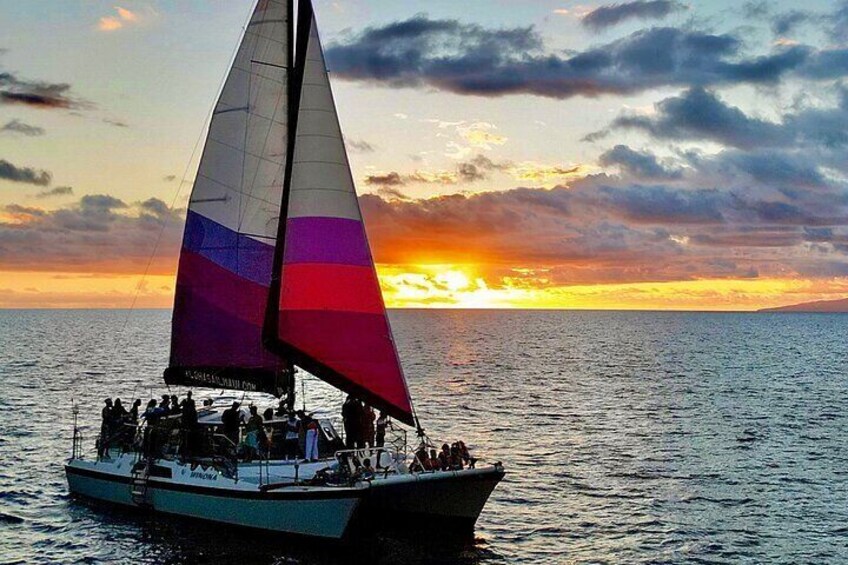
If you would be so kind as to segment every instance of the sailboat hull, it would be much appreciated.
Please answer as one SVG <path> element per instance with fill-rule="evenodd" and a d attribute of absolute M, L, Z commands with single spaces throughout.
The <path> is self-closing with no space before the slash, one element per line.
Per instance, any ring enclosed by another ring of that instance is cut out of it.
<path fill-rule="evenodd" d="M 103 461 L 93 462 L 73 459 L 66 466 L 66 475 L 71 493 L 100 501 L 222 523 L 289 534 L 336 539 L 344 537 L 367 489 L 359 488 L 292 487 L 263 492 L 257 485 L 233 483 L 216 487 L 201 485 L 198 480 L 191 480 L 192 473 L 211 477 L 212 473 L 192 472 L 187 468 L 173 474 L 179 478 L 149 477 L 142 497 L 133 494 L 133 478 L 129 470 L 132 465 Z M 183 470 L 188 471 L 189 480 L 181 480 Z"/>
<path fill-rule="evenodd" d="M 406 527 L 413 523 L 435 529 L 455 529 L 464 533 L 471 532 L 491 493 L 506 474 L 500 465 L 482 469 L 470 469 L 459 471 L 442 471 L 397 475 L 373 480 L 363 508 L 363 515 L 386 525 L 399 522 Z"/>

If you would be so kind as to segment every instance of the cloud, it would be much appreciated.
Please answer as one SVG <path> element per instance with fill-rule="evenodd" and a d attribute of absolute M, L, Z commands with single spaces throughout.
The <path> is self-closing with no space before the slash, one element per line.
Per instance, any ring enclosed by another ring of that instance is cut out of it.
<path fill-rule="evenodd" d="M 394 88 L 427 87 L 460 94 L 495 97 L 513 94 L 528 94 L 560 99 L 578 96 L 618 95 L 636 93 L 663 86 L 702 87 L 741 84 L 774 84 L 787 74 L 800 71 L 822 54 L 808 46 L 780 47 L 768 54 L 746 57 L 742 41 L 734 35 L 708 33 L 690 29 L 659 27 L 641 30 L 609 43 L 567 55 L 547 48 L 534 27 L 521 28 L 489 29 L 452 20 L 433 20 L 421 15 L 413 18 L 379 27 L 370 27 L 328 47 L 327 57 L 334 74 L 343 79 L 366 82 Z M 844 76 L 848 69 L 839 66 L 829 71 L 829 76 Z"/>
<path fill-rule="evenodd" d="M 35 195 L 35 198 L 42 199 L 54 197 L 59 196 L 66 196 L 73 195 L 73 188 L 69 186 L 60 186 L 52 189 L 40 192 Z"/>
<path fill-rule="evenodd" d="M 135 204 L 129 204 L 109 194 L 86 195 L 72 204 L 53 210 L 9 204 L 0 209 L 0 262 L 6 270 L 131 273 L 143 273 L 149 260 L 152 274 L 173 272 L 181 238 L 184 210 L 171 211 L 161 200 L 151 199 Z M 161 233 L 161 243 L 153 257 L 154 245 Z"/>
<path fill-rule="evenodd" d="M 790 33 L 800 25 L 809 21 L 813 18 L 812 14 L 798 10 L 791 11 L 779 14 L 774 17 L 772 23 L 772 29 L 775 35 L 784 36 Z"/>
<path fill-rule="evenodd" d="M 656 156 L 649 152 L 638 152 L 625 145 L 618 145 L 599 156 L 599 164 L 606 166 L 618 166 L 637 179 L 648 180 L 674 180 L 682 177 L 682 171 L 678 169 L 669 169 L 660 164 Z"/>
<path fill-rule="evenodd" d="M 115 10 L 118 15 L 100 17 L 97 27 L 100 31 L 109 32 L 116 31 L 125 27 L 125 25 L 137 23 L 140 20 L 138 14 L 129 10 L 115 5 Z"/>
<path fill-rule="evenodd" d="M 819 150 L 835 150 L 848 144 L 848 92 L 843 88 L 839 88 L 839 102 L 834 106 L 815 106 L 800 108 L 793 112 L 784 114 L 778 122 L 769 121 L 747 115 L 740 108 L 727 104 L 714 92 L 701 88 L 692 88 L 677 96 L 667 98 L 655 104 L 653 115 L 621 115 L 606 128 L 585 136 L 584 141 L 594 142 L 603 139 L 616 129 L 632 129 L 642 131 L 657 139 L 681 141 L 711 141 L 727 146 L 746 150 L 769 147 L 774 148 L 802 146 Z M 823 155 L 817 155 L 814 159 L 821 159 Z"/>
<path fill-rule="evenodd" d="M 602 6 L 586 14 L 582 19 L 582 24 L 592 30 L 599 31 L 631 19 L 662 19 L 675 11 L 685 9 L 683 5 L 675 1 L 669 0 L 638 0 L 634 1 Z"/>
<path fill-rule="evenodd" d="M 385 187 L 394 186 L 401 186 L 406 184 L 406 180 L 404 180 L 398 172 L 391 172 L 383 175 L 370 175 L 365 177 L 364 181 L 366 185 L 373 186 L 381 186 Z"/>
<path fill-rule="evenodd" d="M 372 153 L 375 151 L 375 147 L 367 141 L 363 140 L 359 140 L 345 139 L 346 144 L 349 150 L 361 153 Z"/>
<path fill-rule="evenodd" d="M 28 167 L 20 167 L 0 158 L 0 179 L 39 186 L 48 186 L 52 180 L 52 176 L 50 172 L 43 170 L 38 170 Z"/>
<path fill-rule="evenodd" d="M 656 138 L 675 140 L 697 139 L 713 141 L 738 148 L 751 148 L 757 146 L 779 146 L 791 143 L 792 138 L 781 124 L 749 117 L 737 107 L 727 105 L 714 93 L 702 88 L 692 88 L 679 96 L 665 99 L 655 104 L 656 116 L 621 116 L 615 119 L 607 130 L 591 134 L 584 139 L 594 141 L 608 134 L 609 129 L 636 129 L 644 131 Z"/>
<path fill-rule="evenodd" d="M 12 119 L 0 128 L 0 133 L 15 134 L 29 137 L 45 135 L 45 130 L 39 127 L 30 125 L 16 119 Z"/>
<path fill-rule="evenodd" d="M 41 81 L 33 81 L 22 79 L 9 72 L 0 72 L 0 104 L 15 104 L 44 109 L 65 109 L 81 107 L 86 103 L 69 97 L 70 85 L 66 83 L 52 83 Z"/>

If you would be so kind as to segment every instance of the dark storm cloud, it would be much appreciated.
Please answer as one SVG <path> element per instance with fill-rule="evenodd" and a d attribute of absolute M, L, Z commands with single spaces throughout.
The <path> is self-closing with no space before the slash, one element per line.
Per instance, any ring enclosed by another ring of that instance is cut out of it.
<path fill-rule="evenodd" d="M 582 18 L 582 25 L 594 30 L 601 30 L 618 24 L 631 19 L 661 19 L 678 10 L 684 9 L 683 5 L 675 1 L 669 0 L 638 0 L 627 2 L 602 6 L 592 11 Z"/>
<path fill-rule="evenodd" d="M 0 158 L 0 179 L 4 179 L 10 181 L 36 185 L 39 186 L 48 186 L 52 180 L 52 176 L 50 172 L 43 170 L 39 170 L 29 167 L 20 167 Z"/>
<path fill-rule="evenodd" d="M 430 87 L 465 95 L 498 96 L 513 94 L 529 94 L 560 99 L 581 95 L 628 94 L 662 86 L 703 86 L 746 83 L 755 84 L 775 83 L 785 75 L 802 67 L 814 51 L 808 47 L 782 48 L 770 54 L 753 57 L 743 57 L 741 41 L 736 36 L 665 27 L 641 30 L 607 44 L 569 55 L 547 49 L 537 31 L 533 27 L 493 30 L 452 20 L 433 20 L 420 14 L 412 19 L 379 27 L 371 27 L 345 41 L 330 46 L 327 55 L 332 71 L 341 78 L 374 83 L 392 87 Z"/>
<path fill-rule="evenodd" d="M 0 133 L 16 134 L 30 137 L 37 136 L 45 135 L 45 130 L 39 127 L 30 125 L 15 119 L 8 122 L 0 128 Z"/>
<path fill-rule="evenodd" d="M 648 152 L 638 152 L 625 145 L 618 145 L 599 156 L 599 164 L 606 166 L 617 165 L 630 175 L 638 179 L 651 180 L 670 180 L 682 178 L 682 171 L 678 169 L 669 169 L 660 164 L 656 156 Z"/>

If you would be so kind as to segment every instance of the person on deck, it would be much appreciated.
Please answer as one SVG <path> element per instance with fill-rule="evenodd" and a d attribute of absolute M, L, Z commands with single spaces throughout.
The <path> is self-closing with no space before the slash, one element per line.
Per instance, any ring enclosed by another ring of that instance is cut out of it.
<path fill-rule="evenodd" d="M 361 433 L 361 447 L 374 447 L 375 441 L 375 414 L 373 409 L 367 404 L 363 404 L 361 412 L 361 420 L 360 424 L 362 428 Z"/>
<path fill-rule="evenodd" d="M 299 442 L 301 423 L 294 412 L 289 412 L 285 427 L 285 437 L 284 442 L 286 459 L 297 459 L 299 455 Z"/>
<path fill-rule="evenodd" d="M 146 456 L 154 456 L 158 454 L 158 447 L 159 440 L 158 425 L 162 417 L 167 414 L 165 410 L 158 406 L 156 399 L 151 399 L 148 403 L 145 411 L 143 417 L 147 424 L 144 430 L 143 449 Z"/>
<path fill-rule="evenodd" d="M 110 413 L 112 434 L 114 440 L 123 447 L 125 446 L 127 438 L 127 429 L 125 428 L 125 424 L 129 416 L 129 414 L 123 406 L 120 398 L 116 398 Z"/>
<path fill-rule="evenodd" d="M 139 411 L 141 404 L 141 399 L 136 399 L 133 404 L 129 412 L 129 418 L 130 422 L 134 425 L 138 425 L 139 417 Z"/>
<path fill-rule="evenodd" d="M 163 394 L 160 402 L 158 407 L 166 413 L 166 415 L 170 413 L 170 398 L 167 394 Z"/>
<path fill-rule="evenodd" d="M 232 443 L 235 449 L 239 443 L 239 426 L 243 419 L 243 416 L 239 410 L 240 404 L 237 402 L 233 402 L 232 407 L 223 411 L 221 419 L 222 419 L 223 433 Z"/>
<path fill-rule="evenodd" d="M 345 443 L 347 449 L 353 449 L 359 446 L 359 442 L 360 423 L 359 420 L 360 408 L 359 401 L 355 399 L 352 395 L 349 394 L 342 407 L 342 412 L 345 435 Z"/>
<path fill-rule="evenodd" d="M 170 398 L 170 414 L 177 415 L 181 413 L 181 405 L 177 396 L 173 394 Z"/>
<path fill-rule="evenodd" d="M 105 456 L 108 452 L 109 440 L 112 433 L 112 409 L 113 405 L 111 397 L 104 400 L 105 405 L 101 412 L 101 416 L 102 420 L 101 425 L 100 440 L 98 444 L 98 456 L 101 457 Z"/>
<path fill-rule="evenodd" d="M 368 458 L 364 458 L 362 467 L 359 469 L 362 479 L 373 479 L 375 475 L 375 470 L 371 463 L 371 460 Z"/>
<path fill-rule="evenodd" d="M 246 434 L 245 441 L 249 449 L 249 460 L 258 455 L 261 456 L 265 446 L 264 435 L 263 421 L 262 417 L 258 414 L 258 410 L 256 406 L 250 406 L 249 410 L 251 415 L 247 422 L 245 429 Z"/>
<path fill-rule="evenodd" d="M 376 421 L 375 438 L 375 447 L 383 447 L 385 442 L 385 436 L 387 427 L 389 423 L 389 419 L 385 412 L 381 410 L 379 417 Z"/>
<path fill-rule="evenodd" d="M 450 470 L 450 458 L 451 456 L 450 447 L 446 442 L 442 447 L 441 451 L 438 456 L 438 466 L 440 470 Z"/>
<path fill-rule="evenodd" d="M 182 415 L 181 424 L 183 436 L 183 455 L 189 457 L 193 455 L 196 449 L 198 442 L 198 415 L 194 401 L 191 397 L 191 392 L 189 391 L 186 398 L 181 405 Z"/>
<path fill-rule="evenodd" d="M 305 440 L 305 458 L 311 462 L 318 461 L 319 457 L 318 443 L 318 439 L 319 424 L 318 420 L 309 415 L 305 416 L 305 427 L 306 431 Z"/>

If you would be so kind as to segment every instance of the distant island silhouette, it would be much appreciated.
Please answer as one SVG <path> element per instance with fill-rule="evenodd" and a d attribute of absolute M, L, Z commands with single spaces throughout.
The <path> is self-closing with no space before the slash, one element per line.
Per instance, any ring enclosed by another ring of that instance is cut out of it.
<path fill-rule="evenodd" d="M 833 300 L 808 302 L 778 307 L 761 309 L 757 312 L 812 312 L 843 313 L 848 313 L 848 298 Z"/>

